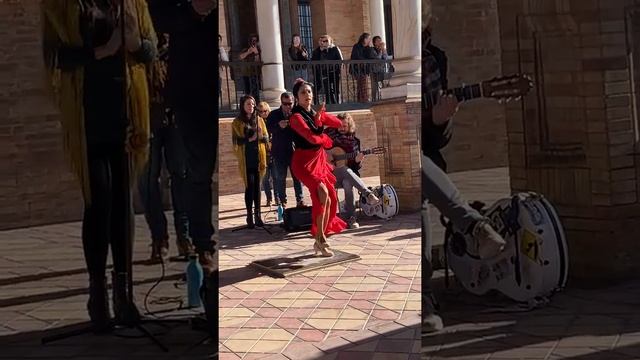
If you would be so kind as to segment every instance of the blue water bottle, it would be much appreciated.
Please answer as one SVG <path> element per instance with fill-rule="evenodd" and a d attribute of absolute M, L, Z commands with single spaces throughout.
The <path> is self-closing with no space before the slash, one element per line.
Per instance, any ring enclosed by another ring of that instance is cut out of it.
<path fill-rule="evenodd" d="M 198 260 L 198 254 L 193 254 L 189 256 L 189 262 L 186 269 L 187 284 L 188 296 L 188 307 L 192 308 L 196 308 L 201 306 L 201 300 L 199 292 L 203 281 L 203 270 Z"/>
<path fill-rule="evenodd" d="M 277 210 L 277 217 L 278 221 L 282 221 L 283 219 L 283 214 L 284 210 L 281 204 L 279 204 Z"/>

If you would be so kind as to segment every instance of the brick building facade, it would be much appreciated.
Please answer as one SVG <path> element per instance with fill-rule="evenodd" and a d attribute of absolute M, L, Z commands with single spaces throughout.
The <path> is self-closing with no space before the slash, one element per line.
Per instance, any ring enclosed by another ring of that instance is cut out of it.
<path fill-rule="evenodd" d="M 0 229 L 77 220 L 82 216 L 82 202 L 78 187 L 64 159 L 58 115 L 44 87 L 40 45 L 39 5 L 33 1 L 15 0 L 0 3 L 0 13 L 2 20 L 0 42 L 5 52 L 0 59 L 0 117 L 0 134 L 1 140 L 0 166 Z M 462 2 L 437 0 L 435 10 L 440 13 L 474 11 L 476 15 L 471 23 L 453 23 L 461 18 L 451 15 L 447 17 L 449 25 L 444 24 L 444 18 L 441 14 L 439 42 L 452 58 L 450 77 L 451 84 L 476 81 L 497 73 L 493 49 L 498 52 L 498 44 L 489 30 L 485 43 L 474 43 L 470 35 L 477 36 L 472 22 L 483 21 L 488 30 L 493 26 L 496 15 L 495 0 L 477 0 L 473 6 L 462 6 Z M 500 110 L 495 104 L 481 102 L 463 106 L 457 121 L 455 137 L 447 152 L 453 170 L 460 170 L 480 166 L 488 168 L 505 164 L 504 138 Z M 310 1 L 314 37 L 322 33 L 331 33 L 346 59 L 359 34 L 370 30 L 370 0 L 327 1 Z M 468 47 L 472 53 L 463 55 L 472 56 L 475 68 L 490 68 L 481 76 L 474 77 L 474 71 L 462 65 L 467 62 L 455 52 L 458 46 Z M 366 140 L 367 146 L 374 141 L 367 134 L 373 127 L 375 117 L 370 111 L 364 118 L 359 132 Z M 225 46 L 229 47 L 229 36 L 225 22 L 226 1 L 220 1 L 220 31 Z M 463 27 L 465 36 L 444 37 L 446 27 L 457 27 Z M 298 6 L 296 0 L 286 0 L 290 13 Z M 299 25 L 296 17 L 292 16 L 290 25 L 293 30 Z M 255 10 L 249 10 L 245 17 L 255 19 Z M 223 121 L 220 136 L 225 137 L 225 126 Z M 486 114 L 480 119 L 475 116 L 479 113 Z M 222 192 L 229 190 L 220 184 Z M 284 41 L 288 43 L 289 37 L 283 36 Z M 351 17 L 345 22 L 345 13 Z M 488 49 L 484 54 L 478 49 Z"/>

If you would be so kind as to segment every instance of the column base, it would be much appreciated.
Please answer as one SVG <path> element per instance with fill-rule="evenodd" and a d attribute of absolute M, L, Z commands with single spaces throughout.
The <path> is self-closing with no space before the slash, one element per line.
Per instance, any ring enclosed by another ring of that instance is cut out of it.
<path fill-rule="evenodd" d="M 270 88 L 272 89 L 263 89 L 261 95 L 261 100 L 267 102 L 270 106 L 272 109 L 280 107 L 280 97 L 282 93 L 286 91 L 284 88 L 280 89 L 274 88 Z"/>
<path fill-rule="evenodd" d="M 392 83 L 391 86 L 383 88 L 380 91 L 382 99 L 398 99 L 402 98 L 409 99 L 419 99 L 421 96 L 421 85 L 418 79 L 418 82 L 408 83 L 406 82 L 400 85 L 395 86 L 394 87 Z"/>

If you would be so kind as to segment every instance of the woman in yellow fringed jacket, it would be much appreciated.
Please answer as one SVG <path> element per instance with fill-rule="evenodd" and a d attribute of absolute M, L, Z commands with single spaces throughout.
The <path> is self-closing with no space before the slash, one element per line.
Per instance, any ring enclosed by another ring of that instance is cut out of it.
<path fill-rule="evenodd" d="M 95 332 L 108 331 L 112 324 L 109 308 L 105 274 L 109 244 L 111 245 L 114 268 L 113 289 L 115 321 L 120 324 L 137 321 L 139 314 L 134 304 L 128 301 L 127 266 L 127 235 L 133 219 L 127 190 L 146 161 L 149 127 L 149 99 L 146 70 L 155 57 L 157 41 L 145 0 L 42 0 L 43 50 L 48 79 L 55 101 L 60 108 L 65 152 L 80 183 L 85 205 L 82 233 L 83 247 L 90 279 L 88 310 Z M 121 4 L 124 4 L 124 44 L 122 43 Z M 123 83 L 126 79 L 126 93 Z"/>
<path fill-rule="evenodd" d="M 269 138 L 265 122 L 257 113 L 255 100 L 251 95 L 246 95 L 240 98 L 240 112 L 237 118 L 234 119 L 232 125 L 232 139 L 235 153 L 238 160 L 240 174 L 243 179 L 245 187 L 245 203 L 247 214 L 247 224 L 250 229 L 256 226 L 264 226 L 261 216 L 260 205 L 261 207 L 261 197 L 260 188 L 261 180 L 265 175 L 267 167 L 267 146 Z M 252 202 L 256 211 L 252 214 Z"/>

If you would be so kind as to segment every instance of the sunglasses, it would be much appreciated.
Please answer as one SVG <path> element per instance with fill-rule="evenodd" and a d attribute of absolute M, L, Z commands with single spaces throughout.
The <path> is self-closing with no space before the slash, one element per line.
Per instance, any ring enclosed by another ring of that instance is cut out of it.
<path fill-rule="evenodd" d="M 293 103 L 291 102 L 283 102 L 282 105 L 285 106 L 292 106 Z"/>

